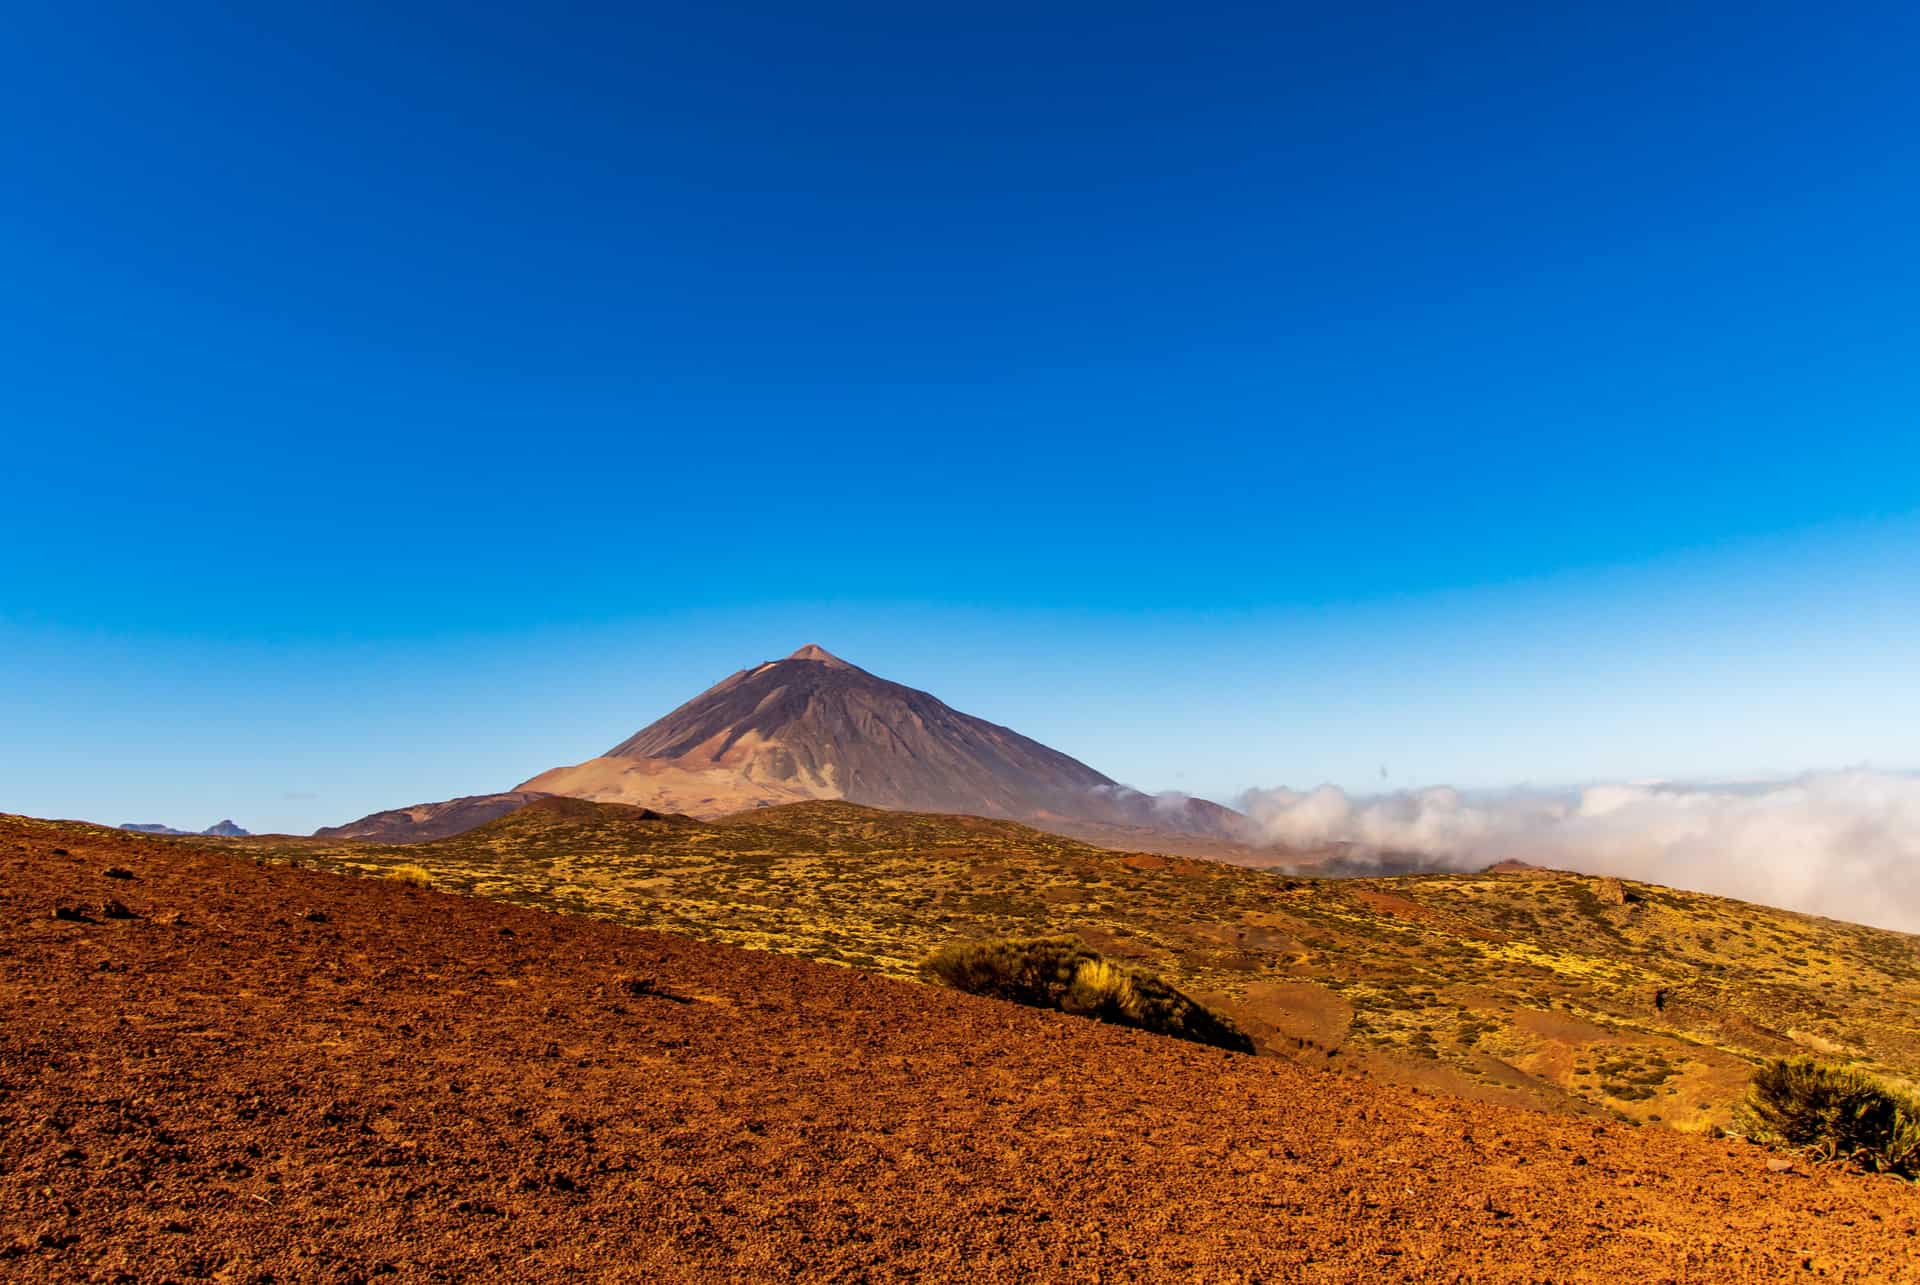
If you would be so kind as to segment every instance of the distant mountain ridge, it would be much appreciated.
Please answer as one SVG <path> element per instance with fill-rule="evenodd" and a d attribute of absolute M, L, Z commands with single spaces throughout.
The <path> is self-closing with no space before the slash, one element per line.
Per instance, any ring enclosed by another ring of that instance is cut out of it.
<path fill-rule="evenodd" d="M 317 832 L 322 836 L 405 842 L 444 836 L 487 821 L 542 795 L 557 795 L 709 818 L 761 807 L 816 800 L 840 800 L 893 810 L 965 814 L 1012 820 L 1098 842 L 1144 850 L 1160 836 L 1183 852 L 1207 847 L 1238 848 L 1245 833 L 1245 818 L 1230 808 L 1180 795 L 1154 796 L 1126 786 L 1078 760 L 999 724 L 957 711 L 929 693 L 878 677 L 811 643 L 786 657 L 738 671 L 597 757 L 540 773 L 506 792 L 392 810 Z"/>
<path fill-rule="evenodd" d="M 201 831 L 182 830 L 156 823 L 123 823 L 118 828 L 129 831 L 152 834 L 183 836 L 248 837 L 251 832 L 240 827 L 232 819 L 224 819 Z"/>

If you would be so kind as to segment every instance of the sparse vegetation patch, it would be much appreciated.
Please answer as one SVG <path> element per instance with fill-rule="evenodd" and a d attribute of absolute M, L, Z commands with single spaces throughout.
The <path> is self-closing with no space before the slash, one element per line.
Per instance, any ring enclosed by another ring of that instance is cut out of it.
<path fill-rule="evenodd" d="M 1920 1102 L 1863 1074 L 1806 1057 L 1773 1060 L 1755 1071 L 1739 1119 L 1749 1136 L 1806 1151 L 1824 1158 L 1843 1159 L 1867 1170 L 1920 1178 Z"/>
<path fill-rule="evenodd" d="M 1069 1013 L 1240 1052 L 1253 1053 L 1253 1043 L 1234 1023 L 1204 1007 L 1152 973 L 1124 967 L 1105 959 L 1073 937 L 955 943 L 939 951 L 922 967 L 925 976 L 958 990 Z"/>

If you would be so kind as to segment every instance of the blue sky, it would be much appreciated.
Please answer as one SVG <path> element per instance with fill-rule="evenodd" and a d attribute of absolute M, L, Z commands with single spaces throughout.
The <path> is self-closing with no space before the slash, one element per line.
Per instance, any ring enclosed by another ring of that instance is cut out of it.
<path fill-rule="evenodd" d="M 815 642 L 1155 789 L 1546 781 L 1914 763 L 1920 633 L 1920 100 L 1910 74 L 1920 17 L 1910 6 L 1311 6 L 153 6 L 21 4 L 1 53 L 0 422 L 12 485 L 0 521 L 0 808 L 47 814 L 304 829 L 388 805 L 496 787 L 599 751 L 731 669 Z"/>

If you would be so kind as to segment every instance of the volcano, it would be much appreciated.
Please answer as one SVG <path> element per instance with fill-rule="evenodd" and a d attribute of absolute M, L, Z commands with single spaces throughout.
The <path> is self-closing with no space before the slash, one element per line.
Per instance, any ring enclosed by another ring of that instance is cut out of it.
<path fill-rule="evenodd" d="M 492 801 L 558 795 L 704 817 L 814 799 L 835 799 L 895 810 L 967 814 L 1015 820 L 1082 839 L 1139 849 L 1194 850 L 1195 845 L 1233 845 L 1241 838 L 1244 818 L 1229 808 L 1183 796 L 1153 796 L 1122 784 L 1078 760 L 1000 725 L 960 712 L 930 694 L 871 674 L 814 644 L 734 674 L 597 757 L 540 773 Z M 394 826 L 413 811 L 441 818 L 435 833 L 445 833 L 445 808 L 420 805 L 330 829 L 330 836 L 395 839 Z"/>
<path fill-rule="evenodd" d="M 1203 800 L 1157 798 L 1128 787 L 1067 755 L 1002 726 L 956 710 L 930 694 L 878 677 L 811 643 L 787 657 L 737 672 L 593 760 L 541 773 L 517 789 L 698 814 L 807 799 L 836 799 L 896 810 L 957 813 L 1014 819 L 1052 829 L 1093 826 L 1168 831 L 1232 840 L 1239 835 L 1240 814 Z"/>

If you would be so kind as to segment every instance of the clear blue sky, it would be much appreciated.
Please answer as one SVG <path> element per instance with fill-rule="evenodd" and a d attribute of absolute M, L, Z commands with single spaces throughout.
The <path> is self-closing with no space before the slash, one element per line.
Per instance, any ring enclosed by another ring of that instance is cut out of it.
<path fill-rule="evenodd" d="M 720 675 L 810 641 L 1056 744 L 1135 784 L 1228 795 L 1247 785 L 1537 781 L 1914 761 L 1920 634 L 1920 11 L 1909 5 L 459 5 L 25 4 L 0 45 L 0 419 L 10 484 L 0 507 L 0 808 L 97 818 L 304 828 L 393 804 L 493 788 L 600 751 Z"/>

